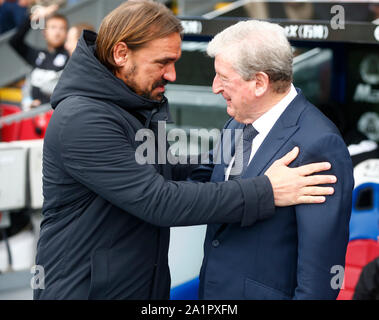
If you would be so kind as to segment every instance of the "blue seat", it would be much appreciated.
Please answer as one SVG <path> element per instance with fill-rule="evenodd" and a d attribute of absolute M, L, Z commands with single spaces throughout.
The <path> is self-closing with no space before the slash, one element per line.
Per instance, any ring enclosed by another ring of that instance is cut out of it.
<path fill-rule="evenodd" d="M 194 279 L 184 283 L 171 289 L 170 298 L 172 300 L 198 300 L 199 279 L 198 277 Z"/>
<path fill-rule="evenodd" d="M 373 183 L 364 183 L 354 189 L 353 194 L 352 212 L 350 222 L 350 235 L 349 240 L 364 239 L 369 239 L 378 240 L 379 234 L 379 184 Z"/>

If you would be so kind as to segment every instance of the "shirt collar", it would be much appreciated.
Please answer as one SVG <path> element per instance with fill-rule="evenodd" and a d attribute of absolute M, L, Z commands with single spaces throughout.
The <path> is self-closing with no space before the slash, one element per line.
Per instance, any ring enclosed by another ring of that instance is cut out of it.
<path fill-rule="evenodd" d="M 270 131 L 278 119 L 292 101 L 297 95 L 297 92 L 292 83 L 289 93 L 281 100 L 268 111 L 265 113 L 255 121 L 252 124 L 259 134 L 264 133 Z"/>

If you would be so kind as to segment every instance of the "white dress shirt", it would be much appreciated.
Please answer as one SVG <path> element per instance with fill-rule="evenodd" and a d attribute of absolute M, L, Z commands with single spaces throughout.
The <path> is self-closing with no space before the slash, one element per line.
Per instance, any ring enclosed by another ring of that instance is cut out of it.
<path fill-rule="evenodd" d="M 297 95 L 297 92 L 292 83 L 291 88 L 289 93 L 278 103 L 252 123 L 253 126 L 258 132 L 257 136 L 253 139 L 252 143 L 252 147 L 249 161 L 249 165 L 255 154 L 272 128 L 281 115 L 292 101 Z M 234 155 L 226 171 L 225 176 L 225 182 L 229 179 L 230 172 L 232 167 L 234 163 L 235 158 Z"/>

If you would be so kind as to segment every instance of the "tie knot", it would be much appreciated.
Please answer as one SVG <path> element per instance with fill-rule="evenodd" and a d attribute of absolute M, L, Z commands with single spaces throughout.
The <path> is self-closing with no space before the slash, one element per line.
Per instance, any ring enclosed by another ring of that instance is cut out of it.
<path fill-rule="evenodd" d="M 251 124 L 247 124 L 249 125 L 246 125 L 243 131 L 243 139 L 248 141 L 252 141 L 256 136 L 258 133 L 258 132 Z"/>

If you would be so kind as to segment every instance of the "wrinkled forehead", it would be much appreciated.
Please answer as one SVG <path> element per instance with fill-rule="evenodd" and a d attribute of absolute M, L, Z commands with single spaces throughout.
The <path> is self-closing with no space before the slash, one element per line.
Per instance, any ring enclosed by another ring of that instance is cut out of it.
<path fill-rule="evenodd" d="M 223 52 L 225 53 L 220 53 L 215 56 L 214 63 L 216 73 L 220 74 L 225 76 L 235 74 L 236 72 L 234 67 L 232 61 L 231 57 L 228 52 Z"/>
<path fill-rule="evenodd" d="M 178 33 L 174 33 L 166 37 L 155 39 L 150 41 L 144 46 L 135 51 L 143 51 L 143 53 L 151 56 L 155 59 L 161 59 L 165 58 L 169 60 L 178 60 L 181 56 L 181 43 L 182 41 L 180 36 Z"/>

